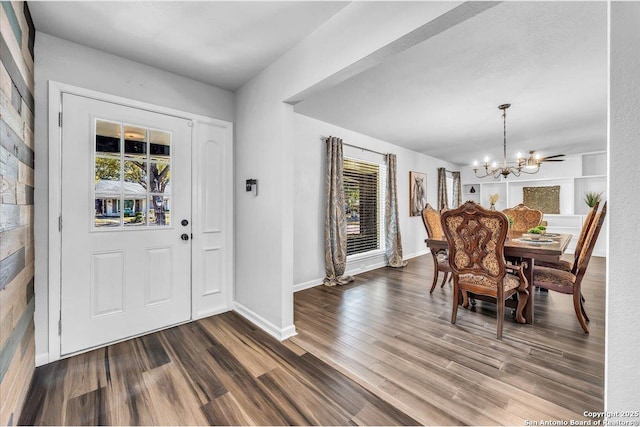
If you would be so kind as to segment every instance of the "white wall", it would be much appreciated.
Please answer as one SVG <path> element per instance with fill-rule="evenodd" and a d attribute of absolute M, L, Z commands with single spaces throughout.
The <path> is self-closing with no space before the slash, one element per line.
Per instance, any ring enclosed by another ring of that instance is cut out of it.
<path fill-rule="evenodd" d="M 640 410 L 640 394 L 637 387 L 640 382 L 640 335 L 637 330 L 640 320 L 640 312 L 637 307 L 640 296 L 640 287 L 638 283 L 638 265 L 640 250 L 640 235 L 635 217 L 640 210 L 640 198 L 637 193 L 640 182 L 640 121 L 637 114 L 640 109 L 640 33 L 638 24 L 640 20 L 640 2 L 611 2 L 610 135 L 609 202 L 610 232 L 608 265 L 607 324 L 607 358 L 605 376 L 605 409 L 611 411 Z M 630 421 L 638 418 L 621 418 L 619 420 Z"/>
<path fill-rule="evenodd" d="M 232 93 L 167 72 L 38 32 L 35 43 L 35 156 L 37 164 L 35 171 L 35 249 L 36 254 L 35 279 L 36 309 L 35 313 L 36 337 L 36 353 L 40 361 L 48 352 L 48 277 L 47 273 L 48 255 L 48 160 L 49 156 L 48 129 L 48 81 L 51 80 L 174 109 L 229 121 L 234 121 L 234 97 Z"/>
<path fill-rule="evenodd" d="M 273 331 L 280 331 L 281 339 L 294 333 L 293 316 L 294 225 L 292 219 L 294 212 L 293 194 L 294 190 L 294 124 L 293 107 L 284 101 L 365 58 L 457 5 L 457 3 L 403 2 L 352 2 L 236 92 L 235 164 L 236 188 L 236 306 L 241 312 L 254 314 L 252 320 Z M 255 198 L 244 191 L 244 180 L 255 177 L 259 182 L 259 195 Z M 409 46 L 405 44 L 375 57 L 377 61 Z M 371 67 L 375 61 L 367 60 L 366 64 Z"/>
<path fill-rule="evenodd" d="M 345 144 L 351 144 L 383 153 L 393 153 L 397 155 L 397 176 L 400 229 L 405 259 L 429 252 L 424 243 L 426 232 L 420 216 L 409 217 L 409 171 L 427 173 L 427 202 L 433 206 L 437 205 L 437 167 L 445 167 L 450 170 L 459 170 L 454 165 L 377 139 L 299 114 L 294 114 L 294 209 L 293 213 L 294 235 L 294 289 L 299 290 L 322 283 L 324 275 L 324 239 L 325 201 L 326 147 L 320 138 L 332 135 L 342 138 Z M 375 266 L 385 265 L 385 255 L 379 255 L 370 259 L 347 262 L 347 272 L 354 274 Z M 361 151 L 345 146 L 345 154 Z M 361 154 L 371 156 L 371 153 L 364 152 Z"/>

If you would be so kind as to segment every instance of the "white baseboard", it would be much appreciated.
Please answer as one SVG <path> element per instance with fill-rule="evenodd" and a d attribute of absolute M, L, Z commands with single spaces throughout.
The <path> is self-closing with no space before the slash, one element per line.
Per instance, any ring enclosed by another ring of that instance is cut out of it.
<path fill-rule="evenodd" d="M 320 279 L 316 279 L 298 284 L 294 285 L 293 287 L 293 291 L 294 293 L 300 291 L 314 287 L 323 284 L 323 278 L 318 278 Z"/>
<path fill-rule="evenodd" d="M 36 354 L 35 359 L 35 366 L 38 367 L 46 364 L 49 363 L 49 354 L 47 353 L 39 353 L 41 354 Z"/>
<path fill-rule="evenodd" d="M 295 326 L 293 324 L 288 327 L 282 329 L 282 337 L 279 341 L 283 341 L 287 339 L 297 335 L 297 332 Z"/>
<path fill-rule="evenodd" d="M 278 340 L 283 341 L 293 336 L 297 335 L 295 325 L 291 325 L 281 329 L 258 314 L 235 301 L 234 306 L 234 311 Z"/>
<path fill-rule="evenodd" d="M 385 257 L 385 261 L 382 261 L 362 267 L 353 268 L 345 272 L 345 275 L 353 275 L 373 270 L 379 268 L 387 266 L 386 259 Z M 314 287 L 323 284 L 323 278 L 318 278 L 309 281 L 293 285 L 293 293 Z M 430 253 L 429 248 L 409 255 L 404 256 L 402 258 L 406 260 L 418 257 Z"/>
<path fill-rule="evenodd" d="M 383 267 L 387 265 L 386 261 L 381 261 L 362 267 L 359 266 L 345 271 L 344 275 L 354 275 L 372 270 Z M 293 293 L 300 291 L 324 284 L 323 283 L 324 278 L 318 278 L 309 281 L 293 285 Z"/>

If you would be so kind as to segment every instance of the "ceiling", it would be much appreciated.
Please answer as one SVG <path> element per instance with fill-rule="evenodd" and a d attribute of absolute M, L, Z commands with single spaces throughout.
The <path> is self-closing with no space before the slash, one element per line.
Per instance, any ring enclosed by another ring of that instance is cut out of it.
<path fill-rule="evenodd" d="M 467 165 L 488 155 L 491 159 L 502 159 L 503 125 L 499 104 L 512 103 L 507 119 L 508 156 L 534 149 L 545 155 L 605 150 L 607 138 L 607 2 L 514 2 L 500 3 L 416 45 L 389 57 L 379 64 L 307 98 L 295 105 L 296 112 L 461 165 Z M 37 30 L 232 91 L 237 89 L 348 4 L 344 2 L 289 1 L 227 2 L 28 2 Z"/>
<path fill-rule="evenodd" d="M 607 147 L 607 10 L 605 2 L 503 2 L 417 45 L 389 58 L 384 62 L 297 104 L 296 112 L 461 165 L 469 165 L 475 160 L 482 161 L 487 155 L 493 160 L 503 159 L 503 121 L 499 104 L 512 103 L 507 113 L 507 157 L 515 159 L 517 152 L 539 151 L 541 155 L 566 154 L 603 150 Z"/>
<path fill-rule="evenodd" d="M 110 53 L 231 91 L 236 90 L 345 6 L 349 2 L 259 1 L 184 2 L 180 1 L 32 1 L 29 6 L 35 28 L 39 31 Z"/>

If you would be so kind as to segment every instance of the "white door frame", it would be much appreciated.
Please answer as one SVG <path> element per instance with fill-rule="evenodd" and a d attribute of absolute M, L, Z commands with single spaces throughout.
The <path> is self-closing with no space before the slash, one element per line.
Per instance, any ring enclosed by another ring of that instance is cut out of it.
<path fill-rule="evenodd" d="M 224 266 L 229 288 L 227 295 L 227 307 L 219 312 L 232 310 L 235 290 L 233 232 L 233 151 L 232 147 L 233 123 L 200 115 L 160 106 L 49 80 L 48 85 L 48 96 L 49 171 L 48 244 L 48 331 L 49 340 L 48 360 L 38 359 L 38 365 L 59 360 L 61 356 L 59 325 L 61 305 L 61 232 L 59 226 L 59 220 L 61 213 L 61 163 L 62 131 L 59 121 L 59 114 L 62 110 L 62 92 L 121 105 L 191 120 L 194 124 L 191 145 L 196 146 L 199 124 L 211 124 L 228 129 L 228 137 L 225 163 L 229 166 L 225 171 L 226 196 L 225 205 L 226 227 L 225 243 L 227 252 Z M 198 185 L 192 185 L 192 223 L 203 221 L 196 207 Z M 192 164 L 192 182 L 194 182 L 198 172 L 196 164 Z M 193 311 L 194 302 L 192 299 L 192 321 L 197 319 Z M 207 313 L 205 317 L 217 313 Z"/>

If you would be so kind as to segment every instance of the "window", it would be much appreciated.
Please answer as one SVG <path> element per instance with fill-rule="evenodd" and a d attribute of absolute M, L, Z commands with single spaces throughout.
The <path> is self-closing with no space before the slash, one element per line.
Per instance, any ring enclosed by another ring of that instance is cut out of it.
<path fill-rule="evenodd" d="M 384 201 L 386 185 L 386 165 L 372 163 L 345 157 L 344 162 L 343 181 L 345 197 L 345 208 L 347 219 L 347 256 L 377 250 L 384 249 Z"/>
<path fill-rule="evenodd" d="M 453 209 L 457 207 L 454 200 L 454 182 L 453 177 L 452 177 L 450 172 L 446 171 L 446 187 L 447 193 L 448 207 Z"/>
<path fill-rule="evenodd" d="M 94 173 L 95 177 L 94 190 L 95 207 L 93 223 L 94 229 L 133 228 L 141 228 L 170 225 L 171 151 L 171 136 L 169 132 L 133 125 L 97 119 L 95 131 L 94 164 Z"/>

